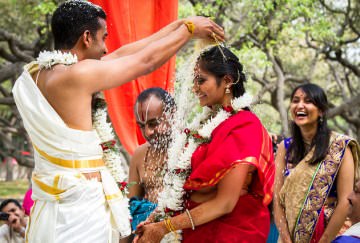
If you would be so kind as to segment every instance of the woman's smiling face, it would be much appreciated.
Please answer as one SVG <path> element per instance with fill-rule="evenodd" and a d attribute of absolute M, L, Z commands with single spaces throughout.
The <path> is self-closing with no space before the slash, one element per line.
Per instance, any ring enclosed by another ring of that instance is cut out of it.
<path fill-rule="evenodd" d="M 290 104 L 290 112 L 293 119 L 297 126 L 301 127 L 312 126 L 317 126 L 318 121 L 322 114 L 321 110 L 320 110 L 306 94 L 303 90 L 299 88 L 294 94 Z"/>
<path fill-rule="evenodd" d="M 201 106 L 212 106 L 218 104 L 223 105 L 225 98 L 225 93 L 226 83 L 222 78 L 220 84 L 218 84 L 215 76 L 201 68 L 199 64 L 195 69 L 195 75 L 194 80 L 193 91 L 198 98 Z"/>

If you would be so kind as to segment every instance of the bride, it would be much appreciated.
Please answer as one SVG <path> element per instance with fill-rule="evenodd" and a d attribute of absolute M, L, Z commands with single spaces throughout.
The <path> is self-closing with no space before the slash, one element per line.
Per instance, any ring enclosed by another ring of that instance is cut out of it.
<path fill-rule="evenodd" d="M 244 88 L 245 76 L 243 72 L 243 68 L 235 54 L 225 47 L 215 46 L 200 54 L 195 65 L 193 90 L 205 112 L 198 117 L 202 117 L 196 126 L 190 127 L 184 131 L 185 136 L 184 146 L 181 151 L 185 151 L 195 144 L 194 150 L 189 157 L 189 167 L 191 161 L 191 171 L 183 186 L 186 192 L 183 203 L 183 212 L 173 212 L 174 217 L 167 217 L 162 221 L 154 223 L 145 223 L 138 226 L 136 242 L 159 242 L 167 233 L 172 232 L 176 235 L 179 229 L 183 231 L 183 242 L 265 242 L 270 228 L 270 215 L 267 206 L 272 199 L 274 176 L 274 162 L 271 139 L 258 118 L 249 109 L 251 101 Z"/>

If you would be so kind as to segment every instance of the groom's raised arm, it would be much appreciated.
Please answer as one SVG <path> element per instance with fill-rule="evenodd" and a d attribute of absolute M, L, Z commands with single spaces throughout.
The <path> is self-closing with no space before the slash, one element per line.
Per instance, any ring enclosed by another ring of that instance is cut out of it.
<path fill-rule="evenodd" d="M 160 39 L 166 36 L 181 26 L 184 22 L 184 20 L 176 20 L 161 29 L 155 33 L 147 37 L 131 43 L 122 46 L 108 55 L 104 56 L 101 60 L 109 60 L 133 54 L 141 50 L 145 47 L 151 43 Z"/>
<path fill-rule="evenodd" d="M 63 75 L 69 75 L 63 79 L 69 80 L 74 87 L 81 87 L 84 92 L 92 94 L 99 91 L 117 87 L 138 77 L 149 73 L 160 67 L 172 56 L 191 38 L 212 39 L 215 33 L 218 39 L 223 39 L 224 33 L 222 29 L 214 27 L 214 22 L 207 18 L 203 17 L 193 17 L 191 23 L 196 27 L 192 32 L 187 26 L 183 24 L 166 36 L 156 41 L 150 43 L 140 50 L 132 54 L 121 57 L 108 60 L 98 60 L 88 59 L 80 62 L 70 67 L 68 72 Z"/>
<path fill-rule="evenodd" d="M 102 60 L 110 60 L 118 58 L 124 56 L 131 55 L 143 49 L 150 44 L 163 38 L 169 35 L 174 34 L 173 32 L 186 23 L 193 23 L 193 20 L 197 21 L 198 18 L 203 18 L 204 23 L 207 18 L 198 16 L 196 17 L 191 17 L 186 19 L 182 19 L 176 20 L 166 26 L 157 32 L 147 37 L 142 39 L 125 45 L 112 52 L 112 53 L 103 57 Z M 212 21 L 207 21 L 211 26 L 212 32 L 214 32 L 217 36 L 220 41 L 224 41 L 224 32 L 222 28 Z M 201 28 L 204 26 L 195 26 L 194 32 L 195 31 L 194 36 L 200 34 L 199 28 Z"/>

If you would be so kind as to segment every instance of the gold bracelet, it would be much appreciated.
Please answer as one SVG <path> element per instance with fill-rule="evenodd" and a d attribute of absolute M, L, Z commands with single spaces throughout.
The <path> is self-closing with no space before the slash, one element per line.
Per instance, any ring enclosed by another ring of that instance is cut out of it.
<path fill-rule="evenodd" d="M 186 209 L 186 212 L 190 220 L 192 230 L 195 230 L 195 225 L 193 221 L 193 219 L 188 209 Z"/>
<path fill-rule="evenodd" d="M 192 35 L 194 34 L 195 28 L 195 24 L 193 22 L 189 21 L 185 21 L 184 23 L 187 28 L 189 33 Z"/>
<path fill-rule="evenodd" d="M 174 233 L 175 235 L 175 242 L 178 242 L 178 237 L 179 237 L 177 232 L 175 228 L 171 222 L 170 218 L 166 218 L 165 220 L 164 218 L 164 223 L 168 231 Z"/>
<path fill-rule="evenodd" d="M 169 220 L 167 217 L 165 220 L 164 218 L 164 223 L 166 227 L 166 228 L 170 233 L 172 231 L 168 223 L 168 219 Z"/>
<path fill-rule="evenodd" d="M 174 226 L 172 224 L 170 218 L 166 218 L 164 221 L 164 223 L 166 227 L 169 232 L 175 232 L 176 230 Z"/>
<path fill-rule="evenodd" d="M 176 230 L 171 221 L 169 217 L 168 221 L 169 225 L 173 232 L 177 231 Z"/>
<path fill-rule="evenodd" d="M 167 219 L 168 218 L 164 219 L 164 223 L 166 228 L 170 233 L 171 231 L 171 230 L 168 224 Z"/>

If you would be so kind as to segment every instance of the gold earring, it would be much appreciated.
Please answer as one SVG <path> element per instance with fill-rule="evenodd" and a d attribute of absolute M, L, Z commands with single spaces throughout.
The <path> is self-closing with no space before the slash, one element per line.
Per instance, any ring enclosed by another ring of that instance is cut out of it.
<path fill-rule="evenodd" d="M 226 85 L 225 94 L 230 94 L 231 93 L 230 88 L 231 87 L 227 86 Z"/>

